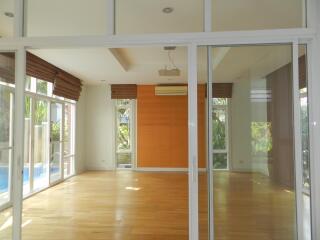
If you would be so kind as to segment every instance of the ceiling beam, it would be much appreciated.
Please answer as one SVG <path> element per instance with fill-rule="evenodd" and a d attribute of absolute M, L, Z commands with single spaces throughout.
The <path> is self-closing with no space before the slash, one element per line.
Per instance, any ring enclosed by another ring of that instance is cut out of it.
<path fill-rule="evenodd" d="M 129 62 L 123 55 L 120 51 L 120 49 L 116 48 L 108 48 L 108 49 L 113 56 L 121 67 L 122 67 L 122 69 L 126 72 L 130 69 L 131 65 Z"/>

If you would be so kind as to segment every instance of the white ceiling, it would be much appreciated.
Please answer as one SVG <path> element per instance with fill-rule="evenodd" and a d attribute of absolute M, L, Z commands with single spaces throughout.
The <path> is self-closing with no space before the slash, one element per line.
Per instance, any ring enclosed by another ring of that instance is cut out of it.
<path fill-rule="evenodd" d="M 118 57 L 117 59 L 108 48 L 68 49 L 32 50 L 33 53 L 83 80 L 85 84 L 99 84 L 103 80 L 108 83 L 124 83 L 147 84 L 172 83 L 187 83 L 187 53 L 186 48 L 178 47 L 172 54 L 175 64 L 181 71 L 181 76 L 177 77 L 159 77 L 158 70 L 170 65 L 167 55 L 167 51 L 160 47 L 140 47 L 136 48 L 116 49 Z M 258 79 L 277 69 L 291 61 L 291 46 L 280 45 L 278 46 L 256 46 L 234 47 L 230 48 L 226 47 L 216 48 L 213 51 L 214 82 L 234 82 L 240 79 L 244 75 L 253 79 Z M 199 82 L 205 82 L 207 78 L 206 53 L 206 48 L 199 48 L 198 56 Z"/>

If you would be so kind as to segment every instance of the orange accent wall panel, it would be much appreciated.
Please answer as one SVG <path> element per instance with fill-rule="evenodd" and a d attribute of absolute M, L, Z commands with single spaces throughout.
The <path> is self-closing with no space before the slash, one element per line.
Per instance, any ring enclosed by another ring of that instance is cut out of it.
<path fill-rule="evenodd" d="M 137 167 L 144 167 L 171 168 L 184 168 L 188 167 L 188 101 L 187 96 L 155 96 L 154 85 L 139 85 L 137 93 Z M 206 146 L 205 131 L 205 86 L 200 84 L 198 94 L 198 119 L 199 167 L 205 167 Z"/>

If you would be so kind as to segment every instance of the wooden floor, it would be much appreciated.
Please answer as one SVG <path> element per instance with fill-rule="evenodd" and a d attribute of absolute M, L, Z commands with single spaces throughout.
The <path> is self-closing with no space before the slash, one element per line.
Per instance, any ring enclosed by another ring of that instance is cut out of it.
<path fill-rule="evenodd" d="M 128 171 L 119 171 L 117 172 L 89 172 L 75 177 L 65 182 L 38 194 L 24 201 L 23 216 L 23 240 L 103 240 L 115 239 L 150 240 L 188 240 L 188 190 L 186 173 L 140 173 Z M 295 230 L 294 193 L 271 185 L 266 177 L 255 174 L 218 172 L 215 178 L 215 224 L 216 240 L 293 240 Z M 200 239 L 207 239 L 207 214 L 206 177 L 204 173 L 200 178 Z M 10 235 L 10 209 L 0 213 L 0 239 L 8 239 Z"/>

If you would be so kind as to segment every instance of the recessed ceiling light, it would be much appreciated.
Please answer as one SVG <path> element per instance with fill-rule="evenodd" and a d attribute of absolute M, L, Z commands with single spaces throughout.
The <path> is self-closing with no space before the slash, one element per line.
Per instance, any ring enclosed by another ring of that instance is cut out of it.
<path fill-rule="evenodd" d="M 15 15 L 11 12 L 5 12 L 4 15 L 8 17 L 13 18 L 14 16 Z"/>
<path fill-rule="evenodd" d="M 162 12 L 168 14 L 173 12 L 174 8 L 170 7 L 166 7 L 162 9 Z"/>

